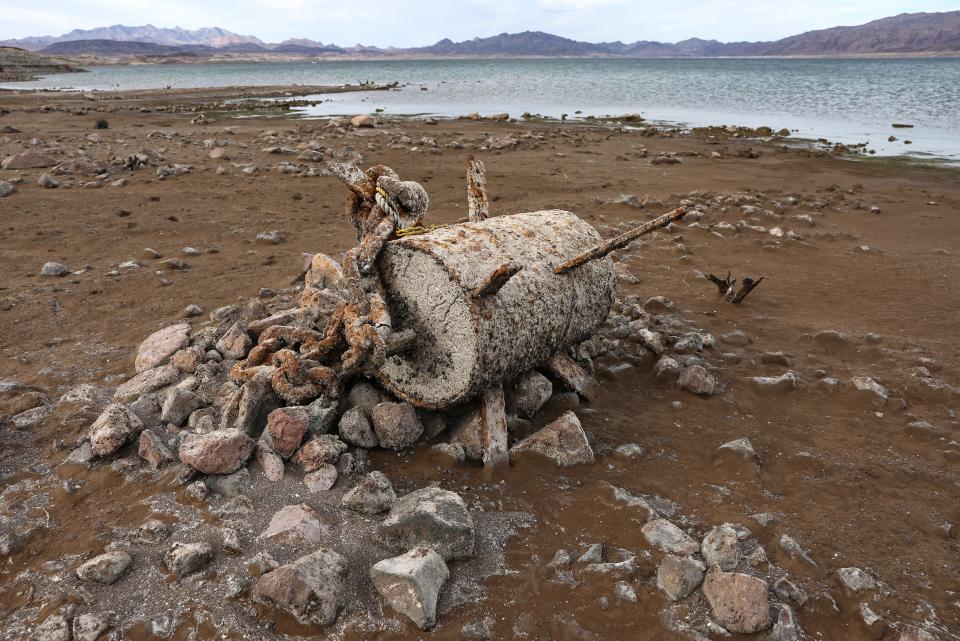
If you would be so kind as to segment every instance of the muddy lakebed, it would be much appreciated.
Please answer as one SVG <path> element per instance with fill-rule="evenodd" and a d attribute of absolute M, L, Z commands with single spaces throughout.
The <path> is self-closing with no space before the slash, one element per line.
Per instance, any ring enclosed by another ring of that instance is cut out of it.
<path fill-rule="evenodd" d="M 276 638 L 320 635 L 349 639 L 722 639 L 955 639 L 960 631 L 957 527 L 960 462 L 956 328 L 960 191 L 954 169 L 852 159 L 721 128 L 689 132 L 644 123 L 379 119 L 372 128 L 332 119 L 307 120 L 194 111 L 216 91 L 84 96 L 73 94 L 2 94 L 0 157 L 15 157 L 0 174 L 13 191 L 0 199 L 0 313 L 2 317 L 0 493 L 0 628 L 3 638 L 148 639 Z M 580 434 L 577 465 L 561 466 L 548 456 L 519 456 L 508 466 L 486 471 L 456 435 L 469 406 L 439 416 L 415 412 L 419 432 L 397 449 L 369 447 L 343 430 L 346 405 L 382 439 L 370 399 L 392 401 L 378 388 L 347 389 L 325 436 L 322 462 L 292 455 L 274 481 L 258 454 L 229 474 L 202 474 L 183 461 L 183 444 L 218 431 L 231 359 L 227 331 L 300 306 L 305 253 L 338 257 L 356 241 L 343 209 L 345 189 L 324 170 L 327 160 L 388 165 L 430 193 L 426 224 L 453 223 L 467 212 L 463 162 L 470 153 L 486 162 L 492 216 L 551 209 L 574 211 L 606 239 L 682 204 L 688 216 L 616 253 L 617 299 L 597 335 L 573 353 L 597 382 L 586 399 L 545 368 L 506 385 L 511 447 L 546 428 Z M 435 624 L 392 608 L 371 577 L 371 566 L 403 553 L 384 531 L 413 496 L 455 511 L 426 557 L 435 573 Z M 182 355 L 150 364 L 173 371 L 140 424 L 109 455 L 85 456 L 94 423 L 109 407 L 134 405 L 142 395 L 128 396 L 141 343 L 158 330 L 182 324 Z M 265 596 L 263 577 L 302 576 L 310 566 L 306 604 L 333 604 L 333 622 L 319 625 L 322 611 Z M 738 306 L 723 300 L 706 274 L 765 280 Z M 379 512 L 356 511 L 345 497 L 360 485 L 381 489 L 391 487 Z M 200 396 L 196 419 L 162 407 L 174 387 Z M 111 583 L 92 580 L 91 559 L 100 570 L 121 568 Z M 449 548 L 462 537 L 472 549 Z"/>

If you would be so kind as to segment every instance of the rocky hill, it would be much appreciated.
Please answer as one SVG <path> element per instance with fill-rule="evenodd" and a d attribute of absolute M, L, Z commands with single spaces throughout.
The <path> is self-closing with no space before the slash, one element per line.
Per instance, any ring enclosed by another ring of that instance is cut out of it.
<path fill-rule="evenodd" d="M 48 74 L 81 71 L 60 60 L 45 56 L 40 56 L 22 49 L 13 47 L 0 46 L 0 82 L 32 80 L 42 75 Z"/>

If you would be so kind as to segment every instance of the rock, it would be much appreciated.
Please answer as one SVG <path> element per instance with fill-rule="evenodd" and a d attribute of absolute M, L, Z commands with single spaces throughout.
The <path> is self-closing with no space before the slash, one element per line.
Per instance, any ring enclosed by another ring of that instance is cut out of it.
<path fill-rule="evenodd" d="M 874 611 L 865 603 L 860 603 L 858 609 L 864 629 L 871 638 L 879 640 L 886 634 L 888 627 L 886 620 Z"/>
<path fill-rule="evenodd" d="M 511 461 L 530 453 L 552 459 L 560 468 L 594 462 L 594 454 L 578 418 L 574 412 L 568 411 L 559 418 L 512 447 L 509 452 Z"/>
<path fill-rule="evenodd" d="M 197 317 L 203 314 L 203 308 L 196 304 L 188 304 L 184 310 L 184 316 L 190 318 Z"/>
<path fill-rule="evenodd" d="M 314 471 L 304 475 L 304 483 L 310 492 L 318 492 L 330 490 L 336 483 L 338 476 L 337 468 L 333 465 L 329 464 L 324 464 Z"/>
<path fill-rule="evenodd" d="M 750 380 L 752 387 L 759 392 L 771 390 L 784 392 L 793 390 L 797 388 L 797 384 L 796 375 L 792 372 L 788 372 L 776 377 L 767 377 L 761 376 L 751 377 Z"/>
<path fill-rule="evenodd" d="M 42 173 L 38 180 L 37 184 L 43 188 L 52 189 L 59 187 L 60 185 L 59 181 L 58 181 L 48 173 Z"/>
<path fill-rule="evenodd" d="M 456 493 L 435 487 L 425 487 L 401 497 L 394 502 L 387 517 L 377 528 L 377 535 L 383 543 L 392 549 L 402 552 L 418 546 L 431 547 L 446 560 L 470 558 L 474 552 L 475 529 L 473 521 L 462 498 Z"/>
<path fill-rule="evenodd" d="M 868 573 L 857 567 L 847 567 L 836 570 L 836 576 L 838 581 L 843 589 L 849 594 L 854 594 L 863 591 L 871 591 L 877 589 L 876 581 Z"/>
<path fill-rule="evenodd" d="M 804 590 L 799 587 L 785 577 L 780 577 L 775 582 L 773 586 L 774 594 L 783 602 L 797 607 L 801 607 L 807 602 L 807 596 Z"/>
<path fill-rule="evenodd" d="M 171 548 L 164 557 L 164 562 L 168 570 L 182 577 L 197 571 L 209 564 L 213 557 L 214 552 L 212 546 L 208 543 L 186 543 L 178 542 L 173 544 Z"/>
<path fill-rule="evenodd" d="M 771 623 L 766 581 L 748 575 L 711 570 L 706 576 L 703 585 L 703 592 L 718 623 L 729 631 L 745 634 L 752 634 L 770 627 Z"/>
<path fill-rule="evenodd" d="M 858 392 L 862 393 L 866 396 L 871 397 L 875 397 L 880 400 L 886 400 L 890 396 L 889 392 L 886 388 L 870 377 L 859 376 L 850 379 L 849 384 Z"/>
<path fill-rule="evenodd" d="M 162 407 L 160 419 L 165 423 L 172 424 L 179 427 L 185 422 L 194 411 L 207 405 L 206 401 L 198 394 L 184 387 L 178 386 L 171 390 L 167 395 Z"/>
<path fill-rule="evenodd" d="M 235 322 L 217 342 L 216 345 L 217 350 L 226 358 L 231 359 L 239 359 L 244 358 L 252 346 L 253 342 L 243 325 L 239 322 Z"/>
<path fill-rule="evenodd" d="M 220 528 L 222 549 L 227 552 L 236 553 L 240 552 L 242 548 L 240 541 L 240 535 L 238 529 L 227 527 Z"/>
<path fill-rule="evenodd" d="M 181 441 L 178 452 L 180 460 L 201 472 L 207 474 L 230 474 L 245 464 L 252 454 L 254 441 L 237 429 L 222 429 L 202 435 L 189 435 Z"/>
<path fill-rule="evenodd" d="M 106 407 L 90 428 L 89 436 L 92 453 L 97 456 L 106 456 L 112 454 L 129 442 L 143 429 L 143 425 L 139 417 L 126 406 L 115 403 Z"/>
<path fill-rule="evenodd" d="M 808 552 L 797 541 L 787 534 L 782 534 L 779 543 L 779 547 L 790 555 L 791 558 L 800 559 L 812 565 L 817 566 L 816 562 L 810 557 Z"/>
<path fill-rule="evenodd" d="M 195 373 L 205 359 L 205 351 L 198 345 L 179 350 L 170 357 L 170 363 L 175 366 L 181 371 L 187 373 Z M 219 358 L 219 352 L 214 352 Z"/>
<path fill-rule="evenodd" d="M 466 460 L 466 454 L 462 445 L 458 443 L 437 443 L 430 447 L 431 459 L 442 464 L 461 463 Z"/>
<path fill-rule="evenodd" d="M 831 351 L 836 351 L 848 348 L 850 345 L 850 338 L 845 334 L 835 330 L 823 330 L 814 335 L 814 339 L 816 343 L 826 350 Z"/>
<path fill-rule="evenodd" d="M 279 567 L 279 563 L 271 556 L 269 552 L 262 551 L 246 561 L 245 565 L 249 574 L 254 577 L 257 578 Z"/>
<path fill-rule="evenodd" d="M 261 467 L 267 479 L 273 482 L 278 482 L 283 479 L 285 472 L 285 468 L 283 460 L 274 450 L 262 441 L 257 444 L 255 456 L 258 463 Z"/>
<path fill-rule="evenodd" d="M 696 542 L 678 527 L 665 519 L 656 519 L 647 523 L 642 527 L 641 531 L 648 543 L 666 552 L 681 555 L 692 555 L 698 548 Z"/>
<path fill-rule="evenodd" d="M 800 641 L 804 638 L 796 621 L 795 616 L 791 607 L 783 604 L 774 604 L 775 615 L 772 628 L 769 636 L 771 641 Z"/>
<path fill-rule="evenodd" d="M 286 459 L 293 455 L 300 446 L 303 438 L 308 431 L 312 420 L 312 416 L 309 408 L 298 406 L 276 408 L 267 416 L 267 426 L 273 450 L 283 458 Z"/>
<path fill-rule="evenodd" d="M 71 637 L 70 626 L 68 620 L 64 616 L 57 614 L 48 617 L 38 626 L 34 629 L 31 637 L 31 641 L 70 641 Z"/>
<path fill-rule="evenodd" d="M 106 585 L 110 585 L 116 582 L 132 563 L 132 557 L 125 551 L 112 551 L 98 556 L 83 563 L 77 568 L 76 573 L 79 579 L 83 581 L 91 581 Z"/>
<path fill-rule="evenodd" d="M 614 594 L 620 599 L 627 602 L 634 603 L 638 602 L 638 597 L 632 585 L 625 581 L 618 581 L 614 588 Z"/>
<path fill-rule="evenodd" d="M 291 614 L 302 624 L 330 625 L 334 622 L 343 606 L 346 588 L 347 562 L 341 555 L 327 548 L 321 548 L 311 554 L 262 575 L 253 586 L 252 595 L 254 599 L 279 608 Z"/>
<path fill-rule="evenodd" d="M 358 128 L 371 128 L 375 127 L 376 123 L 375 119 L 368 115 L 359 115 L 351 118 L 350 122 L 353 127 Z"/>
<path fill-rule="evenodd" d="M 525 418 L 530 418 L 535 415 L 553 394 L 553 386 L 550 380 L 542 374 L 533 369 L 519 376 L 507 395 L 507 411 Z"/>
<path fill-rule="evenodd" d="M 379 440 L 380 446 L 389 449 L 400 450 L 414 445 L 422 434 L 423 428 L 414 408 L 411 404 L 404 402 L 399 403 L 383 402 L 374 407 L 371 416 L 374 431 Z"/>
<path fill-rule="evenodd" d="M 361 407 L 353 407 L 344 413 L 339 422 L 338 432 L 342 440 L 350 445 L 369 449 L 377 446 L 379 441 L 371 426 L 366 414 Z"/>
<path fill-rule="evenodd" d="M 77 616 L 73 622 L 73 641 L 96 641 L 105 632 L 110 628 L 110 618 L 108 614 L 102 613 L 84 613 Z"/>
<path fill-rule="evenodd" d="M 284 506 L 274 514 L 266 530 L 258 536 L 258 540 L 266 540 L 289 545 L 318 545 L 329 530 L 327 523 L 321 524 L 317 514 L 311 507 L 305 504 Z"/>
<path fill-rule="evenodd" d="M 144 395 L 154 392 L 175 383 L 180 378 L 180 372 L 178 368 L 172 365 L 164 365 L 157 368 L 145 371 L 135 376 L 118 387 L 113 397 L 116 402 L 123 403 L 129 403 Z"/>
<path fill-rule="evenodd" d="M 665 350 L 663 341 L 663 337 L 660 333 L 644 328 L 638 332 L 638 342 L 649 349 L 658 356 L 662 355 Z"/>
<path fill-rule="evenodd" d="M 358 407 L 362 409 L 368 417 L 372 415 L 375 406 L 388 400 L 386 396 L 377 388 L 372 384 L 366 381 L 360 381 L 351 388 L 346 399 L 346 405 L 347 409 Z"/>
<path fill-rule="evenodd" d="M 759 465 L 759 457 L 748 438 L 740 438 L 723 444 L 718 447 L 714 457 L 714 464 L 735 466 L 739 466 L 745 463 L 754 466 Z"/>
<path fill-rule="evenodd" d="M 670 601 L 677 601 L 683 599 L 695 590 L 703 581 L 706 569 L 703 563 L 689 556 L 678 556 L 668 553 L 662 560 L 657 569 L 657 587 L 662 590 Z"/>
<path fill-rule="evenodd" d="M 450 430 L 449 443 L 460 447 L 466 459 L 482 461 L 484 448 L 483 439 L 483 427 L 482 405 L 475 404 L 469 411 L 456 419 Z"/>
<path fill-rule="evenodd" d="M 338 290 L 342 285 L 344 280 L 344 276 L 342 268 L 336 260 L 325 254 L 317 253 L 312 256 L 310 268 L 305 276 L 305 282 L 307 286 L 321 290 L 325 289 Z"/>
<path fill-rule="evenodd" d="M 712 529 L 704 538 L 701 544 L 701 553 L 708 567 L 715 567 L 726 572 L 735 569 L 739 562 L 740 557 L 739 553 L 737 532 L 732 525 L 726 523 Z"/>
<path fill-rule="evenodd" d="M 139 345 L 135 361 L 135 370 L 138 374 L 166 363 L 174 353 L 189 346 L 190 325 L 186 323 L 179 323 L 162 329 L 152 334 Z"/>
<path fill-rule="evenodd" d="M 224 406 L 220 425 L 221 429 L 236 429 L 250 436 L 256 436 L 260 435 L 270 413 L 282 405 L 281 401 L 274 392 L 271 381 L 271 370 L 258 372 L 233 393 Z"/>
<path fill-rule="evenodd" d="M 678 378 L 678 386 L 697 395 L 705 396 L 714 395 L 717 391 L 717 383 L 714 377 L 703 367 L 698 365 L 683 368 Z"/>
<path fill-rule="evenodd" d="M 174 454 L 152 432 L 144 430 L 140 435 L 138 450 L 139 456 L 145 460 L 155 469 L 157 469 L 167 462 L 174 461 Z"/>
<path fill-rule="evenodd" d="M 382 472 L 374 471 L 368 474 L 354 487 L 345 494 L 342 500 L 342 507 L 364 514 L 371 515 L 389 510 L 396 499 L 396 495 L 391 482 Z"/>
<path fill-rule="evenodd" d="M 267 231 L 259 232 L 256 237 L 256 241 L 258 242 L 276 245 L 284 242 L 284 238 L 279 230 L 271 230 Z"/>
<path fill-rule="evenodd" d="M 316 471 L 324 464 L 335 464 L 341 455 L 348 450 L 348 446 L 340 440 L 337 436 L 329 434 L 322 434 L 314 437 L 301 447 L 292 459 L 297 463 L 308 473 Z"/>
<path fill-rule="evenodd" d="M 205 482 L 208 488 L 214 492 L 225 496 L 236 497 L 245 494 L 249 489 L 251 485 L 251 480 L 249 471 L 244 467 L 231 474 L 219 475 L 211 475 L 205 478 Z"/>
<path fill-rule="evenodd" d="M 494 632 L 494 620 L 492 616 L 488 616 L 480 621 L 463 625 L 460 631 L 461 638 L 471 641 L 492 641 Z"/>
<path fill-rule="evenodd" d="M 449 572 L 443 559 L 435 550 L 425 547 L 417 547 L 402 555 L 381 561 L 373 565 L 370 570 L 370 576 L 379 593 L 393 609 L 407 616 L 421 629 L 430 629 L 436 624 L 436 607 L 440 589 L 449 577 Z"/>
<path fill-rule="evenodd" d="M 6 197 L 17 192 L 16 188 L 8 182 L 0 180 L 0 198 Z"/>
<path fill-rule="evenodd" d="M 681 368 L 679 364 L 674 358 L 667 356 L 663 356 L 657 362 L 654 367 L 654 375 L 659 382 L 664 383 L 671 384 L 676 381 L 680 374 Z"/>
<path fill-rule="evenodd" d="M 753 341 L 746 335 L 746 333 L 740 330 L 733 330 L 733 331 L 722 334 L 720 338 L 721 342 L 725 344 L 737 347 L 742 347 L 748 345 Z"/>
<path fill-rule="evenodd" d="M 644 455 L 646 451 L 644 447 L 636 443 L 626 443 L 615 448 L 613 453 L 617 456 L 624 459 L 631 459 L 638 458 Z"/>
<path fill-rule="evenodd" d="M 57 165 L 58 161 L 53 157 L 34 151 L 25 151 L 6 157 L 0 164 L 0 168 L 7 170 L 14 170 L 38 168 L 48 168 Z"/>
<path fill-rule="evenodd" d="M 41 269 L 40 274 L 44 276 L 51 276 L 58 277 L 67 275 L 71 273 L 70 269 L 61 263 L 53 262 L 46 262 Z"/>

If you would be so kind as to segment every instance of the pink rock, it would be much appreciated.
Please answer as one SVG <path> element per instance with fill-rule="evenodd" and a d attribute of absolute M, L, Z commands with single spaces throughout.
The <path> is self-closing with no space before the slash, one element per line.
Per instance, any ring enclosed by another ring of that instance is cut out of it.
<path fill-rule="evenodd" d="M 36 168 L 45 168 L 54 166 L 58 164 L 57 160 L 49 156 L 33 151 L 25 151 L 20 153 L 9 156 L 0 163 L 0 167 L 5 170 L 14 170 Z"/>
<path fill-rule="evenodd" d="M 179 448 L 180 460 L 202 473 L 220 475 L 232 473 L 239 469 L 250 457 L 253 451 L 254 441 L 243 433 L 235 429 L 221 429 L 202 435 L 193 435 L 183 440 Z"/>
<path fill-rule="evenodd" d="M 274 482 L 279 482 L 284 477 L 285 469 L 283 459 L 274 451 L 261 442 L 257 444 L 256 459 L 262 468 L 267 479 Z"/>
<path fill-rule="evenodd" d="M 719 571 L 710 571 L 704 581 L 702 589 L 719 624 L 732 632 L 750 634 L 766 629 L 771 625 L 768 597 L 768 587 L 766 581 L 745 574 Z"/>
<path fill-rule="evenodd" d="M 172 452 L 150 431 L 143 431 L 140 436 L 138 452 L 139 456 L 148 462 L 152 467 L 156 469 L 160 467 L 166 462 L 174 460 Z"/>
<path fill-rule="evenodd" d="M 272 441 L 274 451 L 284 458 L 289 458 L 300 446 L 301 442 L 309 427 L 311 420 L 311 414 L 309 409 L 305 407 L 294 406 L 278 408 L 268 415 L 268 428 Z"/>
<path fill-rule="evenodd" d="M 321 524 L 317 514 L 311 507 L 305 504 L 286 505 L 274 514 L 267 528 L 258 538 L 262 540 L 270 540 L 275 542 L 293 545 L 314 545 L 319 543 L 330 528 L 327 523 Z"/>
<path fill-rule="evenodd" d="M 143 428 L 142 421 L 127 407 L 119 404 L 111 404 L 106 407 L 91 427 L 89 435 L 92 453 L 97 456 L 106 456 L 113 453 L 132 440 Z"/>
<path fill-rule="evenodd" d="M 338 477 L 338 473 L 336 467 L 330 464 L 323 464 L 319 469 L 304 476 L 304 483 L 310 492 L 320 492 L 330 490 L 335 484 Z"/>
<path fill-rule="evenodd" d="M 360 128 L 372 128 L 376 126 L 376 122 L 372 116 L 366 115 L 359 115 L 352 118 L 350 122 L 353 127 Z"/>
<path fill-rule="evenodd" d="M 162 329 L 155 332 L 142 342 L 138 350 L 135 362 L 136 373 L 140 373 L 157 367 L 166 363 L 172 355 L 189 345 L 190 324 L 180 323 Z"/>
<path fill-rule="evenodd" d="M 309 473 L 318 470 L 325 464 L 335 464 L 341 455 L 347 450 L 348 446 L 333 435 L 325 434 L 312 438 L 295 454 L 294 461 L 302 466 L 305 472 Z"/>
<path fill-rule="evenodd" d="M 290 564 L 279 567 L 261 576 L 253 587 L 252 594 L 254 599 L 282 609 L 296 617 L 301 624 L 330 625 L 335 621 L 340 610 L 344 607 L 346 596 L 347 561 L 339 554 L 327 548 L 320 549 Z"/>
<path fill-rule="evenodd" d="M 514 446 L 510 451 L 511 459 L 530 453 L 552 459 L 558 466 L 563 467 L 594 462 L 594 455 L 587 438 L 577 417 L 572 411 L 568 411 L 559 418 Z"/>
<path fill-rule="evenodd" d="M 233 324 L 221 338 L 217 341 L 216 346 L 217 350 L 226 358 L 231 359 L 240 359 L 246 356 L 253 343 L 245 328 L 241 323 L 238 322 Z"/>

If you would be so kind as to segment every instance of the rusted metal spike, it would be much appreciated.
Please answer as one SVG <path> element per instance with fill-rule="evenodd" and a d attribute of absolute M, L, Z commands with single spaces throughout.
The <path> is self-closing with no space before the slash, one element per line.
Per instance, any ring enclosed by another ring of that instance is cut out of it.
<path fill-rule="evenodd" d="M 496 293 L 517 273 L 524 268 L 519 262 L 511 260 L 501 265 L 488 275 L 479 286 L 474 289 L 473 296 L 478 298 L 492 295 Z"/>
<path fill-rule="evenodd" d="M 686 206 L 681 206 L 661 216 L 604 243 L 557 266 L 553 271 L 557 274 L 561 274 L 586 263 L 603 257 L 616 250 L 626 246 L 638 238 L 659 228 L 663 227 L 680 218 L 687 213 Z"/>

